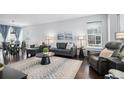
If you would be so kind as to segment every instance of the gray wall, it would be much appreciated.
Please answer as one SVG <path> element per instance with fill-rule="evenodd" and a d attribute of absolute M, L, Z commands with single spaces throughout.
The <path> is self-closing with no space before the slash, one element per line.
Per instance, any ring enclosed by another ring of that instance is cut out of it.
<path fill-rule="evenodd" d="M 120 14 L 120 31 L 124 31 L 124 14 Z"/>
<path fill-rule="evenodd" d="M 108 30 L 107 27 L 107 15 L 103 14 L 104 15 L 94 15 L 86 17 L 79 18 L 68 20 L 56 22 L 44 24 L 35 25 L 26 27 L 23 28 L 23 38 L 24 40 L 28 40 L 29 42 L 29 44 L 39 44 L 37 45 L 41 44 L 42 41 L 46 41 L 46 38 L 48 34 L 54 36 L 55 38 L 54 37 L 54 42 L 58 42 L 56 40 L 56 37 L 57 33 L 64 32 L 69 32 L 73 33 L 74 40 L 72 41 L 75 42 L 79 47 L 79 42 L 76 38 L 80 35 L 84 35 L 87 36 L 87 22 L 100 21 L 102 21 L 102 27 L 103 43 L 103 47 L 108 40 L 107 31 Z M 85 40 L 83 43 L 85 47 L 87 46 L 87 42 Z"/>
<path fill-rule="evenodd" d="M 115 39 L 115 32 L 121 31 L 120 30 L 120 26 L 119 21 L 120 23 L 119 15 L 117 14 L 109 14 L 108 17 L 108 22 L 109 20 L 108 25 L 108 30 L 109 36 L 108 34 L 109 38 L 108 36 L 109 40 L 110 41 L 114 41 Z"/>

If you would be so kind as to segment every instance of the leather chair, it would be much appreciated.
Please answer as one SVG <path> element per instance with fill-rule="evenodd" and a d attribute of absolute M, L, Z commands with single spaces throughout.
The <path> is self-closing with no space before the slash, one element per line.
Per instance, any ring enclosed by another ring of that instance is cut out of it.
<path fill-rule="evenodd" d="M 97 72 L 99 73 L 97 74 L 103 74 L 104 75 L 108 73 L 109 67 L 109 63 L 107 59 L 108 58 L 98 56 L 101 54 L 99 53 L 95 54 L 90 55 L 89 53 L 89 61 L 90 67 L 91 67 Z M 112 57 L 116 57 L 117 56 L 119 51 L 121 51 L 123 44 L 122 42 L 114 41 L 112 42 L 108 42 L 105 46 L 106 49 L 109 50 L 113 51 L 111 58 Z"/>

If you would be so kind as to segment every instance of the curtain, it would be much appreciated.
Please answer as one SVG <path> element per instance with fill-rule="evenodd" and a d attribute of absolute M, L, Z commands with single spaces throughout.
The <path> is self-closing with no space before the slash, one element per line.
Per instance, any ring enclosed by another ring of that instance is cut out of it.
<path fill-rule="evenodd" d="M 21 31 L 21 27 L 13 27 L 13 29 L 14 29 L 17 40 L 18 42 L 19 40 L 20 33 Z"/>
<path fill-rule="evenodd" d="M 1 24 L 0 26 L 0 34 L 2 30 L 1 28 Z"/>
<path fill-rule="evenodd" d="M 10 26 L 4 25 L 0 25 L 0 31 L 4 40 L 5 43 L 6 39 L 9 29 Z"/>

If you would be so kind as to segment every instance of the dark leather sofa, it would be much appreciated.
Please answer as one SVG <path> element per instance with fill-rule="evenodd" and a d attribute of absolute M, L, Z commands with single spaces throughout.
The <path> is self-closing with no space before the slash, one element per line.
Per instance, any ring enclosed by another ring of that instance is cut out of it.
<path fill-rule="evenodd" d="M 72 57 L 76 56 L 77 52 L 77 48 L 74 43 L 73 45 L 74 46 L 69 49 L 66 49 L 67 45 L 67 43 L 56 43 L 56 48 L 52 48 L 49 50 L 55 53 L 55 55 L 63 56 Z"/>
<path fill-rule="evenodd" d="M 99 57 L 99 54 L 101 53 L 96 53 L 98 54 L 94 54 L 90 55 L 89 53 L 89 61 L 90 67 L 91 67 L 97 72 L 99 73 L 97 74 L 103 74 L 103 75 L 108 73 L 108 71 L 110 68 L 110 64 L 107 58 L 101 57 Z M 105 45 L 105 49 L 106 47 L 109 51 L 110 50 L 114 51 L 112 55 L 112 57 L 117 57 L 118 56 L 118 52 L 122 50 L 123 43 L 121 42 L 114 41 L 116 42 L 112 41 L 114 42 L 109 42 Z"/>

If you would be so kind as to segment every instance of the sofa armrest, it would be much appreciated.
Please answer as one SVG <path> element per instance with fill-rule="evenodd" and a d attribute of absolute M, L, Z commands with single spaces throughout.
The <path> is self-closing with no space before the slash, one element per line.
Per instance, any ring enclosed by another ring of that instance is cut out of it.
<path fill-rule="evenodd" d="M 93 55 L 91 55 L 89 59 L 89 60 L 99 62 L 97 61 L 102 62 L 108 61 L 107 60 L 107 58 L 97 56 Z"/>
<path fill-rule="evenodd" d="M 98 56 L 99 56 L 100 52 L 101 51 L 90 51 L 88 49 L 87 53 L 89 57 L 91 55 Z"/>
<path fill-rule="evenodd" d="M 99 61 L 102 62 L 107 61 L 107 58 L 103 57 L 99 57 Z"/>
<path fill-rule="evenodd" d="M 73 52 L 77 50 L 75 49 L 77 48 L 73 47 L 69 50 Z"/>
<path fill-rule="evenodd" d="M 100 53 L 94 53 L 91 55 L 99 56 Z"/>
<path fill-rule="evenodd" d="M 77 53 L 77 48 L 76 47 L 72 47 L 70 50 L 71 55 L 72 57 L 76 55 Z"/>
<path fill-rule="evenodd" d="M 119 62 L 116 66 L 116 69 L 119 70 L 124 71 L 124 63 L 122 61 L 120 64 Z"/>
<path fill-rule="evenodd" d="M 99 57 L 97 56 L 91 55 L 90 58 L 90 60 L 95 61 L 99 61 Z"/>

